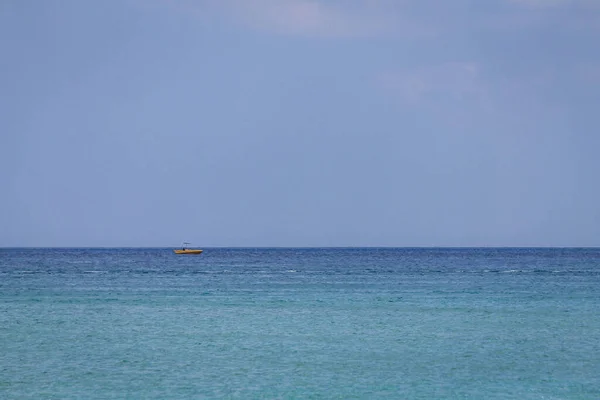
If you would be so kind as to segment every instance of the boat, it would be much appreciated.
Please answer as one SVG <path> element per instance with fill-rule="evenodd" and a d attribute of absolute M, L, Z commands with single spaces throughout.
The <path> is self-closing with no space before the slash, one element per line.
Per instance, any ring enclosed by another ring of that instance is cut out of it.
<path fill-rule="evenodd" d="M 173 250 L 175 254 L 200 254 L 204 251 L 203 250 L 197 249 L 191 249 L 186 246 L 190 244 L 191 243 L 185 242 L 184 242 L 181 249 L 175 249 Z"/>

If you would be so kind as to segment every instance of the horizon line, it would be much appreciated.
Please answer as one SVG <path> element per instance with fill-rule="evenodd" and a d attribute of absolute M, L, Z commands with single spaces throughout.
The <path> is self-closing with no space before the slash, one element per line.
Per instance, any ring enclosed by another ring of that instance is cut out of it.
<path fill-rule="evenodd" d="M 429 246 L 355 246 L 352 245 L 348 246 L 216 246 L 192 246 L 205 249 L 600 249 L 600 246 L 569 246 L 557 245 L 536 245 L 532 246 L 520 245 L 497 245 L 475 246 L 439 246 L 435 245 Z M 0 249 L 169 249 L 178 248 L 182 246 L 0 246 Z"/>

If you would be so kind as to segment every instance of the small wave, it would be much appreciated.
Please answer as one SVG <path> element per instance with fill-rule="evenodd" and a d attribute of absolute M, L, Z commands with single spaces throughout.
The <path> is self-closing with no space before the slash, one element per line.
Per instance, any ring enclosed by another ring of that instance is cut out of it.
<path fill-rule="evenodd" d="M 291 273 L 295 273 L 298 271 L 296 270 L 295 270 L 291 269 L 293 270 L 288 270 L 285 272 Z"/>

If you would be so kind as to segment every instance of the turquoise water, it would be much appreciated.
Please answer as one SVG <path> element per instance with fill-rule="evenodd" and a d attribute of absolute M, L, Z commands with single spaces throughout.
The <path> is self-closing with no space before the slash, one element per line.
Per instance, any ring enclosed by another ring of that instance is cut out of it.
<path fill-rule="evenodd" d="M 0 399 L 180 399 L 205 398 L 274 399 L 300 398 L 481 399 L 600 399 L 600 249 L 207 249 L 202 256 L 176 256 L 168 249 L 0 249 Z"/>

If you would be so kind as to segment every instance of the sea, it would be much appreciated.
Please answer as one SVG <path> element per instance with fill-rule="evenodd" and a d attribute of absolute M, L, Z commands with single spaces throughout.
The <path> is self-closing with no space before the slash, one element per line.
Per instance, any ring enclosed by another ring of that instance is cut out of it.
<path fill-rule="evenodd" d="M 168 248 L 4 248 L 0 250 L 0 399 L 600 399 L 600 248 L 206 248 L 202 255 L 176 255 Z"/>

